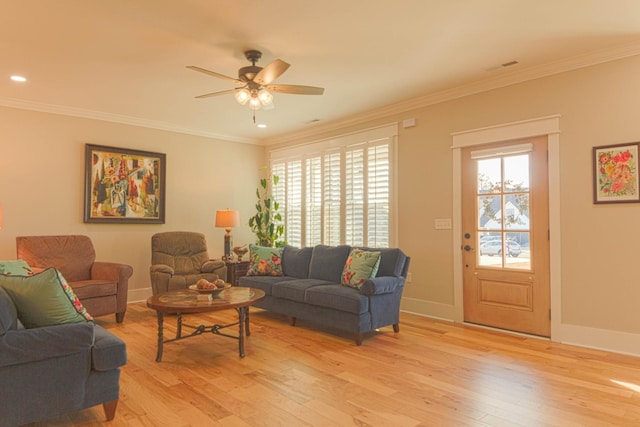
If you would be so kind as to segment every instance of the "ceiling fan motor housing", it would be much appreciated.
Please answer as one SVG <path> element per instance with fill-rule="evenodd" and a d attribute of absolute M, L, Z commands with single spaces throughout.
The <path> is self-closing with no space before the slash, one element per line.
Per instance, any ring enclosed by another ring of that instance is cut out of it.
<path fill-rule="evenodd" d="M 241 81 L 247 82 L 252 81 L 255 77 L 262 69 L 262 67 L 260 67 L 252 65 L 253 66 L 248 66 L 240 68 L 238 72 L 238 76 Z"/>

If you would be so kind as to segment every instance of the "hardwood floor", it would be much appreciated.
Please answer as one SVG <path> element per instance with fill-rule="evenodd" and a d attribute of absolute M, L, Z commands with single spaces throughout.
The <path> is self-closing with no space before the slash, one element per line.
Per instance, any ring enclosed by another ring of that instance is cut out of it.
<path fill-rule="evenodd" d="M 640 358 L 552 343 L 547 341 L 443 322 L 408 314 L 401 314 L 400 333 L 394 334 L 391 326 L 366 336 L 362 346 L 356 346 L 350 334 L 331 333 L 304 321 L 292 328 L 283 317 L 255 309 L 251 311 L 251 336 L 246 341 L 246 358 L 239 359 L 236 340 L 209 334 L 165 345 L 162 363 L 155 362 L 157 329 L 155 313 L 142 303 L 130 304 L 123 324 L 117 324 L 108 315 L 97 322 L 127 342 L 128 363 L 121 372 L 121 397 L 114 420 L 106 423 L 101 406 L 36 425 L 59 426 L 318 426 L 633 426 L 640 426 Z M 234 310 L 187 317 L 184 322 L 194 324 L 231 322 L 236 318 Z M 175 318 L 165 320 L 165 332 L 175 333 Z"/>

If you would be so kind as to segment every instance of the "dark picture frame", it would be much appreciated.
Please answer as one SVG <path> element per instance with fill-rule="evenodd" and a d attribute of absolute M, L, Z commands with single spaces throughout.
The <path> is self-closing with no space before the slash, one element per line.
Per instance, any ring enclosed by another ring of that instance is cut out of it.
<path fill-rule="evenodd" d="M 594 180 L 593 193 L 593 200 L 594 204 L 607 203 L 640 203 L 640 195 L 638 175 L 638 157 L 640 153 L 640 141 L 631 143 L 617 144 L 593 147 L 593 176 Z"/>
<path fill-rule="evenodd" d="M 85 178 L 84 223 L 116 223 L 161 224 L 165 223 L 166 154 L 153 152 L 106 146 L 86 144 L 85 155 Z"/>

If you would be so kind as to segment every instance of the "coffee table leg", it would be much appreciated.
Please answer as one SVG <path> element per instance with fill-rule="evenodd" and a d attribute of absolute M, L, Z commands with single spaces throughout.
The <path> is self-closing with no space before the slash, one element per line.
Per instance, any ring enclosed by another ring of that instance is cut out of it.
<path fill-rule="evenodd" d="M 177 313 L 177 322 L 176 339 L 180 338 L 181 337 L 182 327 L 182 315 L 181 313 Z"/>
<path fill-rule="evenodd" d="M 246 316 L 247 312 L 247 307 L 239 307 L 237 309 L 239 316 L 239 353 L 240 357 L 245 357 L 244 345 L 245 329 Z"/>
<path fill-rule="evenodd" d="M 157 351 L 156 362 L 160 362 L 162 358 L 163 348 L 163 319 L 164 313 L 161 311 L 157 311 L 158 329 L 158 347 Z"/>
<path fill-rule="evenodd" d="M 250 310 L 249 306 L 246 307 L 246 311 L 245 330 L 246 336 L 250 336 L 251 335 L 250 330 L 249 323 L 250 325 Z"/>

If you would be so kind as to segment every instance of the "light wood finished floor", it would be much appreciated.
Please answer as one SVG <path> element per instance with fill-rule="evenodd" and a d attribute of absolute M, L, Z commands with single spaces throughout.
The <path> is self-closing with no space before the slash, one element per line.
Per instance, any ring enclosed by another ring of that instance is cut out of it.
<path fill-rule="evenodd" d="M 117 324 L 109 317 L 100 318 L 99 323 L 124 340 L 128 348 L 128 363 L 123 369 L 121 379 L 121 398 L 114 421 L 106 424 L 101 406 L 37 425 L 112 426 L 442 426 L 640 426 L 640 358 L 575 347 L 402 314 L 399 334 L 389 326 L 367 336 L 362 346 L 357 348 L 349 334 L 334 334 L 302 321 L 293 328 L 280 316 L 252 308 L 252 335 L 246 342 L 247 357 L 239 359 L 236 340 L 209 334 L 165 345 L 163 362 L 155 363 L 157 327 L 155 313 L 142 303 L 130 304 L 124 324 Z M 235 310 L 188 317 L 186 323 L 222 323 L 235 319 Z M 175 332 L 175 317 L 165 320 L 166 329 Z"/>

